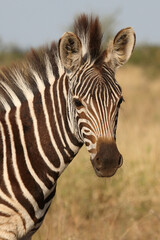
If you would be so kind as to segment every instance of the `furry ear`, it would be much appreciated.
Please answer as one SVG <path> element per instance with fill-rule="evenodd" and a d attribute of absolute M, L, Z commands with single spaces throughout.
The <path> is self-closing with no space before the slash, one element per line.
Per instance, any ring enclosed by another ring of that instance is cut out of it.
<path fill-rule="evenodd" d="M 123 29 L 117 34 L 112 42 L 110 42 L 108 47 L 106 51 L 106 55 L 105 62 L 107 62 L 110 67 L 114 70 L 118 67 L 119 67 L 126 63 L 129 59 L 131 55 L 135 45 L 135 41 L 136 39 L 134 31 L 131 27 L 130 27 Z"/>
<path fill-rule="evenodd" d="M 70 32 L 66 32 L 61 38 L 59 41 L 59 45 L 58 46 L 59 50 L 59 54 L 62 64 L 68 72 L 74 71 L 80 66 L 82 57 L 82 45 L 80 40 L 77 36 L 76 34 Z"/>

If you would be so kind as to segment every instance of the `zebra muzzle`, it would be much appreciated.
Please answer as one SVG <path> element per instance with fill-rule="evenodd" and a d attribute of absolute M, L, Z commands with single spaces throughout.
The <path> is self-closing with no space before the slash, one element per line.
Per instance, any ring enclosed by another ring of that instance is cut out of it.
<path fill-rule="evenodd" d="M 97 176 L 102 177 L 110 177 L 114 175 L 116 173 L 117 169 L 121 167 L 123 163 L 123 158 L 119 151 L 118 150 L 117 146 L 114 140 L 103 139 L 99 139 L 97 143 L 97 152 L 95 156 L 91 161 Z"/>

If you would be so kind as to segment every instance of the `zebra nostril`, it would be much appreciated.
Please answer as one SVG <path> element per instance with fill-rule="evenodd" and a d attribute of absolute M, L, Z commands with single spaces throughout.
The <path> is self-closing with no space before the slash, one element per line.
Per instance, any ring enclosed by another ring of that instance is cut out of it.
<path fill-rule="evenodd" d="M 98 158 L 97 156 L 96 161 L 99 165 L 100 161 L 99 156 Z"/>
<path fill-rule="evenodd" d="M 120 168 L 121 167 L 123 163 L 123 159 L 122 155 L 120 155 L 118 163 L 118 167 Z"/>
<path fill-rule="evenodd" d="M 101 166 L 102 168 L 102 163 L 99 157 L 97 157 L 95 162 L 95 166 L 97 170 L 100 170 Z"/>

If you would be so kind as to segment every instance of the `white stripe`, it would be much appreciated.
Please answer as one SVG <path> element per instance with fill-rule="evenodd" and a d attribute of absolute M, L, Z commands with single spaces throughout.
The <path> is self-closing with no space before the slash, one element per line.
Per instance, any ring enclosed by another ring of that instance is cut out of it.
<path fill-rule="evenodd" d="M 100 103 L 99 105 L 101 106 L 102 112 L 101 110 L 102 114 L 102 119 L 103 133 L 104 137 L 107 136 L 108 136 L 108 132 L 109 130 L 107 129 L 108 123 L 108 121 L 106 107 L 106 88 L 104 85 L 102 89 L 101 87 L 101 96 L 103 93 L 104 98 L 104 102 L 102 102 L 102 99 L 100 95 L 99 99 Z"/>
<path fill-rule="evenodd" d="M 111 98 L 110 103 L 110 108 L 108 112 L 109 125 L 110 133 L 110 137 L 113 137 L 113 130 L 111 133 L 112 126 L 111 119 L 112 115 L 111 117 L 111 111 L 113 108 L 113 101 Z"/>
<path fill-rule="evenodd" d="M 98 118 L 99 118 L 97 112 L 97 110 L 96 110 L 94 105 L 93 98 L 91 98 L 91 106 L 92 110 L 96 116 L 96 120 L 94 117 L 91 113 L 92 112 L 88 111 L 88 116 L 91 120 L 92 125 L 95 130 L 96 139 L 98 137 L 99 133 Z"/>
<path fill-rule="evenodd" d="M 59 56 L 54 56 L 56 57 L 57 67 L 58 65 L 59 76 L 61 77 L 64 73 L 64 67 L 63 67 Z"/>
<path fill-rule="evenodd" d="M 5 186 L 6 186 L 9 193 L 12 197 L 13 198 L 15 199 L 14 193 L 13 193 L 10 180 L 9 178 L 7 164 L 7 152 L 6 139 L 4 129 L 1 123 L 0 124 L 1 131 L 2 135 L 3 149 L 3 175 Z M 7 111 L 8 113 L 9 109 L 7 109 L 7 104 L 5 104 Z M 9 117 L 4 117 L 7 118 Z"/>
<path fill-rule="evenodd" d="M 54 74 L 53 76 L 52 66 L 49 60 L 49 57 L 46 55 L 45 63 L 46 67 L 46 71 L 48 80 L 51 86 L 52 85 L 53 85 L 55 81 L 56 80 Z"/>
<path fill-rule="evenodd" d="M 107 113 L 108 115 L 108 110 L 107 112 L 109 102 L 109 98 L 108 91 L 107 87 L 105 88 L 106 92 L 104 95 L 104 118 L 105 124 L 106 136 L 109 130 L 108 117 Z M 106 104 L 107 101 L 107 106 Z"/>

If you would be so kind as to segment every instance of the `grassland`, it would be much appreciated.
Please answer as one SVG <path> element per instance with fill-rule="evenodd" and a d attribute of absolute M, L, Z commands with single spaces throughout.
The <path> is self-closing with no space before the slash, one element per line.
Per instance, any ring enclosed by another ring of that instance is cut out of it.
<path fill-rule="evenodd" d="M 117 78 L 122 87 L 125 100 L 121 108 L 118 125 L 117 136 L 118 146 L 124 158 L 124 164 L 114 177 L 107 179 L 101 179 L 96 177 L 89 160 L 89 155 L 84 147 L 70 165 L 61 176 L 58 183 L 56 196 L 46 217 L 42 226 L 33 238 L 33 240 L 105 240 L 160 240 L 160 146 L 159 142 L 160 132 L 160 77 L 151 82 L 142 69 L 138 67 L 128 65 L 118 71 Z"/>

